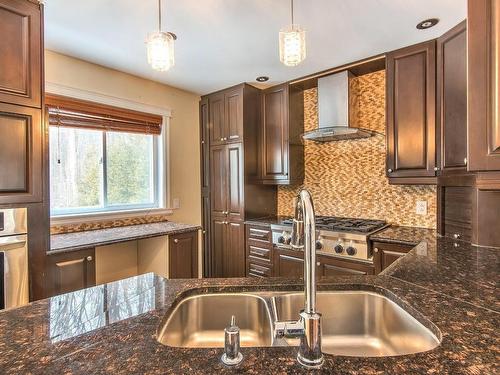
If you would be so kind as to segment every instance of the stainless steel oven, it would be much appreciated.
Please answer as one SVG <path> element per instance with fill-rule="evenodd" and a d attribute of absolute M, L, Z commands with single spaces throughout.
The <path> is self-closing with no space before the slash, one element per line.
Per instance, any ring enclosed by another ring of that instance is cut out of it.
<path fill-rule="evenodd" d="M 27 228 L 27 212 L 26 208 L 14 208 L 12 209 L 0 209 L 0 309 L 12 308 L 29 303 L 28 267 Z"/>

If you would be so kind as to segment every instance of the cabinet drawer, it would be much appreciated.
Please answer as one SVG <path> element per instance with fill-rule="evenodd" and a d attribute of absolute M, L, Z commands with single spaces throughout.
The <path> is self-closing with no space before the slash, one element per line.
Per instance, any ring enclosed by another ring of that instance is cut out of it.
<path fill-rule="evenodd" d="M 248 254 L 249 258 L 258 258 L 258 259 L 270 262 L 272 258 L 271 257 L 271 251 L 269 248 L 265 248 L 259 247 L 249 244 L 248 247 Z"/>
<path fill-rule="evenodd" d="M 263 227 L 259 228 L 255 227 L 248 227 L 248 239 L 251 239 L 259 241 L 270 242 L 271 237 L 271 233 L 270 229 L 264 228 Z"/>
<path fill-rule="evenodd" d="M 251 277 L 271 277 L 272 275 L 272 268 L 264 265 L 258 264 L 254 262 L 250 261 L 249 264 L 249 268 L 248 275 Z"/>

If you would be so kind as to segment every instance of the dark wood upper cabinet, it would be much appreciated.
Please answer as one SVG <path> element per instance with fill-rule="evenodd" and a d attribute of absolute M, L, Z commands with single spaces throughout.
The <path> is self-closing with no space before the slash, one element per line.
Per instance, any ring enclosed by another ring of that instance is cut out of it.
<path fill-rule="evenodd" d="M 267 180 L 284 180 L 288 179 L 288 129 L 287 125 L 288 121 L 288 84 L 277 86 L 263 91 L 262 122 L 262 179 Z"/>
<path fill-rule="evenodd" d="M 0 102 L 32 107 L 41 108 L 42 77 L 41 66 L 42 52 L 41 7 L 35 3 L 24 0 L 0 0 Z"/>
<path fill-rule="evenodd" d="M 263 90 L 262 97 L 262 116 L 260 134 L 260 171 L 259 178 L 263 184 L 297 184 L 302 182 L 304 177 L 304 148 L 300 137 L 303 131 L 303 94 L 301 90 L 295 89 L 286 84 L 284 84 Z"/>
<path fill-rule="evenodd" d="M 192 232 L 182 233 L 169 236 L 169 278 L 175 279 L 176 278 L 198 278 L 198 233 L 194 231 Z"/>
<path fill-rule="evenodd" d="M 225 143 L 224 139 L 226 132 L 225 120 L 224 99 L 224 93 L 219 93 L 211 95 L 208 99 L 209 107 L 209 122 L 210 144 L 211 146 L 223 144 Z"/>
<path fill-rule="evenodd" d="M 440 132 L 440 145 L 438 155 L 441 174 L 462 172 L 466 169 L 467 161 L 467 46 L 466 21 L 464 21 L 437 39 L 437 109 Z"/>
<path fill-rule="evenodd" d="M 224 94 L 225 112 L 225 129 L 224 142 L 242 142 L 243 136 L 243 86 L 239 86 L 230 90 Z"/>
<path fill-rule="evenodd" d="M 243 220 L 244 216 L 244 188 L 243 184 L 244 180 L 243 163 L 243 152 L 242 143 L 237 144 L 232 144 L 225 146 L 226 150 L 226 166 L 227 190 L 225 194 L 227 198 L 227 203 L 226 205 L 227 209 L 226 213 L 230 220 Z"/>
<path fill-rule="evenodd" d="M 41 110 L 32 108 L 0 103 L 0 204 L 42 202 L 42 160 L 43 140 L 41 121 Z"/>
<path fill-rule="evenodd" d="M 226 215 L 228 200 L 227 191 L 228 190 L 227 185 L 228 180 L 227 175 L 227 147 L 224 145 L 210 147 L 210 164 L 211 186 L 210 190 L 211 200 L 211 209 L 213 215 L 224 216 Z"/>
<path fill-rule="evenodd" d="M 397 178 L 420 178 L 420 182 L 424 183 L 426 178 L 434 177 L 436 173 L 436 99 L 436 55 L 436 41 L 427 42 L 404 48 L 387 54 L 386 88 L 387 92 L 386 98 L 387 175 L 393 183 L 397 183 Z"/>
<path fill-rule="evenodd" d="M 473 171 L 500 171 L 500 0 L 468 0 L 468 124 L 468 170 Z"/>
<path fill-rule="evenodd" d="M 217 93 L 210 95 L 208 99 L 209 103 L 209 115 L 210 145 L 217 145 L 238 142 L 242 142 L 243 136 L 243 94 L 244 86 L 240 85 L 233 88 Z"/>
<path fill-rule="evenodd" d="M 82 250 L 56 255 L 49 256 L 49 270 L 51 285 L 50 290 L 48 294 L 53 295 L 57 295 L 91 287 L 96 285 L 95 270 L 95 252 L 93 248 Z"/>

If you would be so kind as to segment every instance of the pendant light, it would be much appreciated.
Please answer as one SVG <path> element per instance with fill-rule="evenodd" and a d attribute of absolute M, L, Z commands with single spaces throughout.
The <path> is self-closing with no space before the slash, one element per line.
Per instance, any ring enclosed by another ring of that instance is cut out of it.
<path fill-rule="evenodd" d="M 294 24 L 294 15 L 293 0 L 291 0 L 291 25 L 280 30 L 279 35 L 279 45 L 280 61 L 287 66 L 296 66 L 306 58 L 306 51 L 305 30 L 298 25 Z"/>
<path fill-rule="evenodd" d="M 161 32 L 161 0 L 158 0 L 158 31 L 149 33 L 146 41 L 147 47 L 147 56 L 148 62 L 154 70 L 161 71 L 167 71 L 175 65 L 174 54 L 174 43 L 177 38 L 176 35 L 170 32 Z"/>

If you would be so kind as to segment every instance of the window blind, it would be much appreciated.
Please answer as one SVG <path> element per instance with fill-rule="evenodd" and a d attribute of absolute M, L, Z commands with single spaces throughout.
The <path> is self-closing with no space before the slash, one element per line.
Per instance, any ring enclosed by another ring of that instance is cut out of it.
<path fill-rule="evenodd" d="M 54 126 L 83 128 L 101 130 L 158 135 L 161 134 L 162 118 L 161 116 L 126 109 L 57 95 L 47 94 L 45 98 L 45 103 L 48 110 L 48 115 L 49 125 Z"/>

